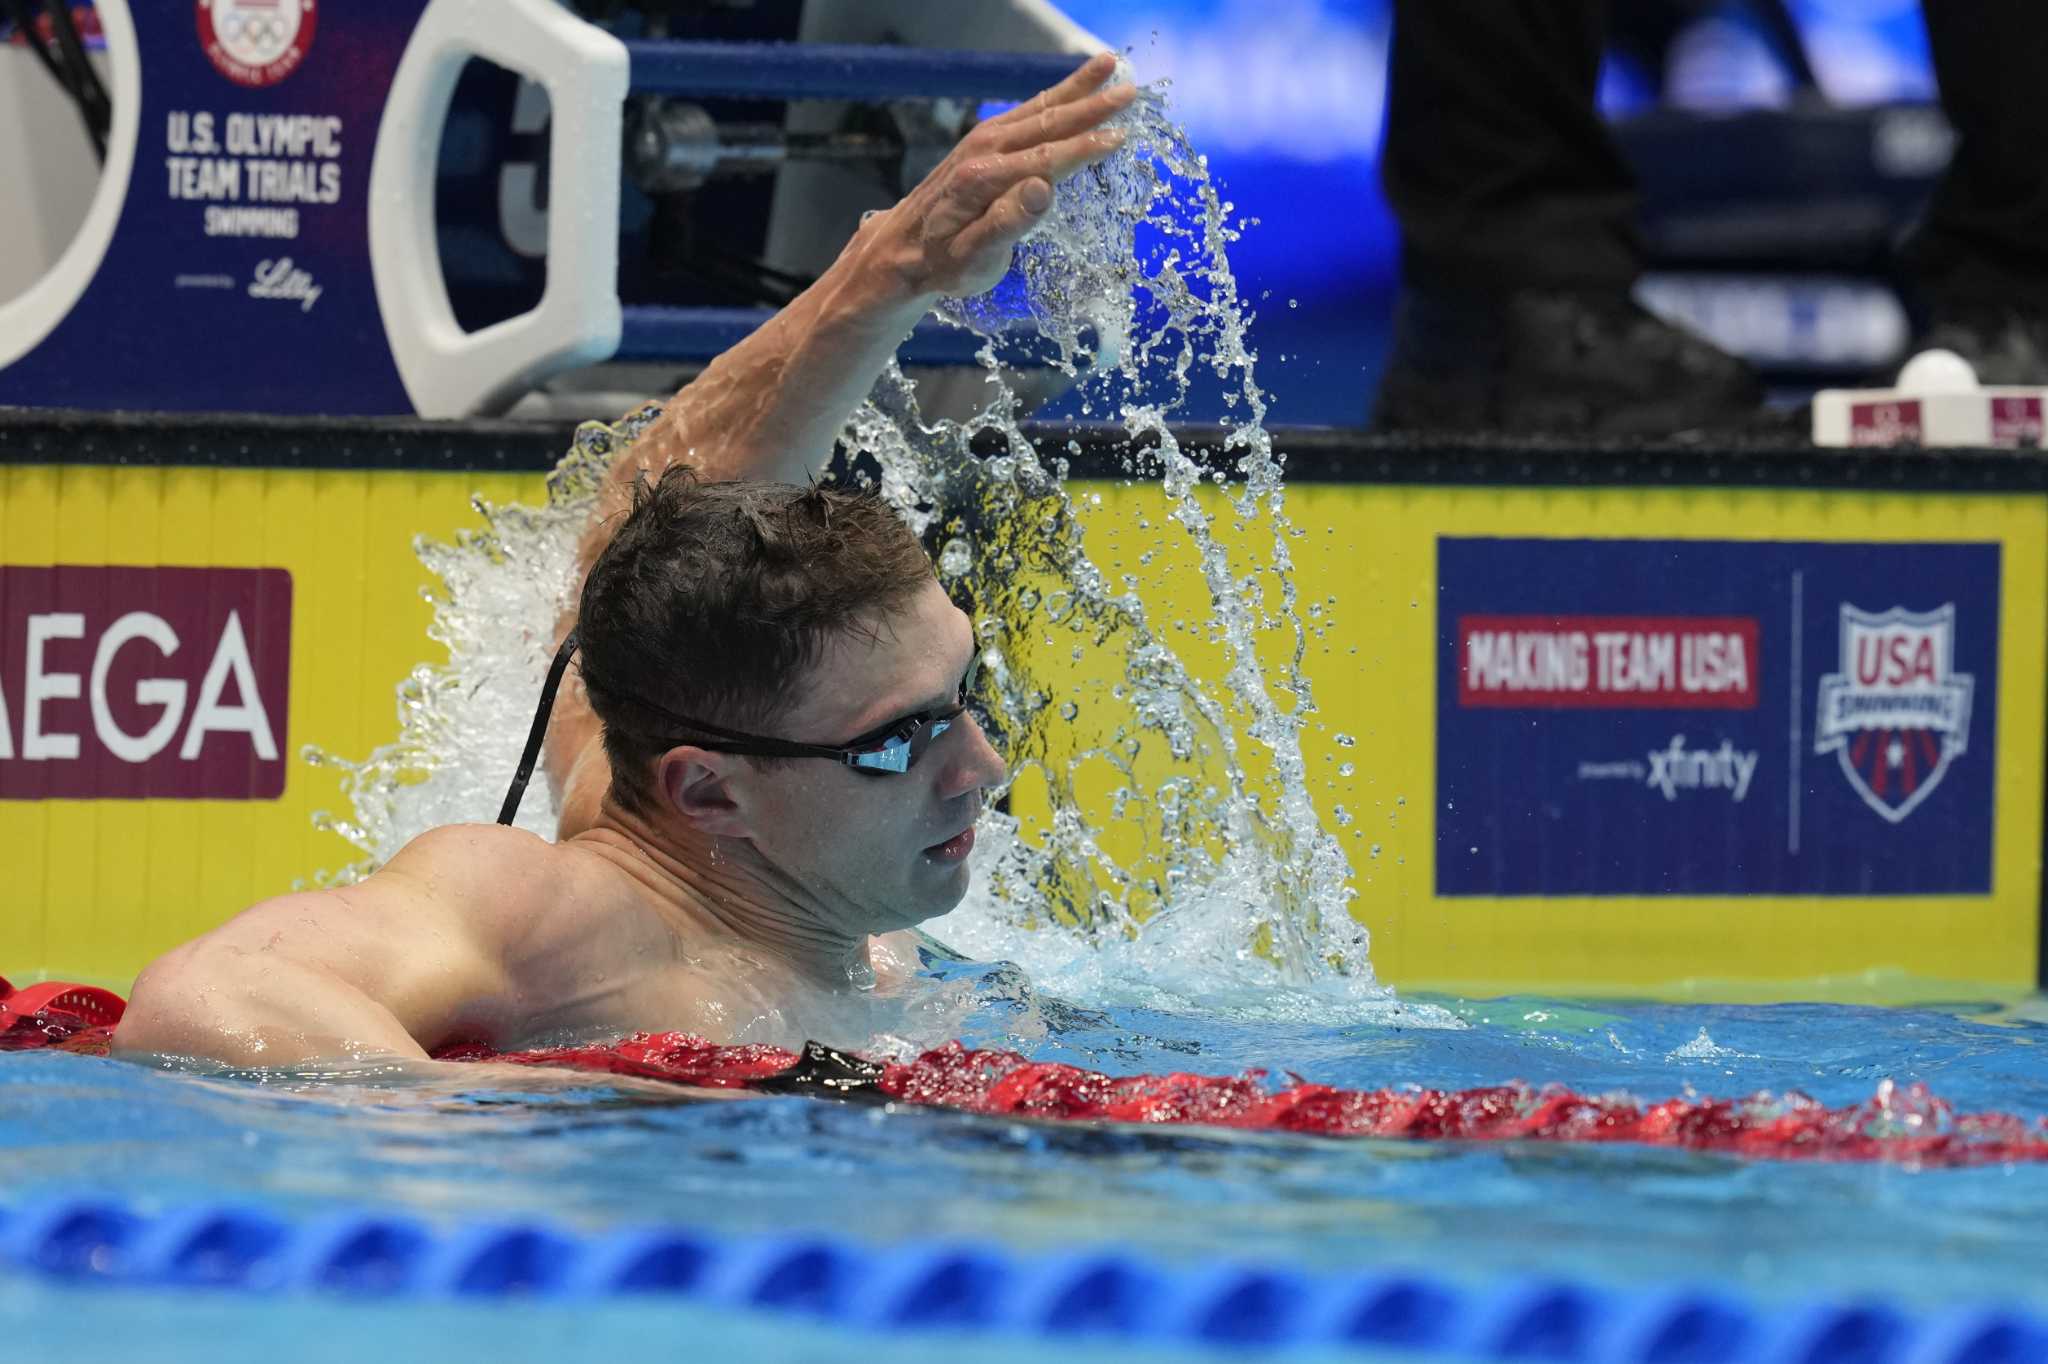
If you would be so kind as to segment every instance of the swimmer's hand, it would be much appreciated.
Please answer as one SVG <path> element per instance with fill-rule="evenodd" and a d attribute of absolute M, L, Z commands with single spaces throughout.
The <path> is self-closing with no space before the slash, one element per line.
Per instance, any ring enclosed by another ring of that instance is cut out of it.
<path fill-rule="evenodd" d="M 1112 154 L 1125 141 L 1123 131 L 1099 126 L 1130 104 L 1137 91 L 1130 83 L 1108 84 L 1118 67 L 1113 53 L 1097 54 L 1061 83 L 972 130 L 926 178 L 892 209 L 874 216 L 860 232 L 872 260 L 895 270 L 913 293 L 961 297 L 988 291 L 1007 273 L 1013 246 L 1053 204 L 1053 185 Z"/>
<path fill-rule="evenodd" d="M 1054 184 L 1117 151 L 1124 134 L 1101 126 L 1134 101 L 1135 86 L 1110 83 L 1118 67 L 1113 53 L 1101 53 L 1054 87 L 972 130 L 903 201 L 866 219 L 848 247 L 815 283 L 683 387 L 627 454 L 615 462 L 578 554 L 583 573 L 607 544 L 638 478 L 686 462 L 707 480 L 743 479 L 805 483 L 823 474 L 841 432 L 907 336 L 939 296 L 966 296 L 993 288 L 1009 267 L 1012 246 L 1052 207 Z M 560 793 L 587 757 L 591 774 L 603 774 L 598 725 L 577 686 L 563 691 L 547 736 L 547 772 Z M 564 838 L 587 826 L 587 812 L 561 831 Z M 572 611 L 560 620 L 558 639 L 575 623 Z"/>

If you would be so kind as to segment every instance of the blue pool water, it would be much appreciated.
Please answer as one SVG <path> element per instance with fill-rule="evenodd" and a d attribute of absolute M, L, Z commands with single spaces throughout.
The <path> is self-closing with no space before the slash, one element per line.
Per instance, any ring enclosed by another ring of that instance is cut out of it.
<path fill-rule="evenodd" d="M 519 1090 L 374 1070 L 255 1077 L 166 1070 L 59 1053 L 0 1056 L 0 1163 L 7 1203 L 91 1190 L 150 1211 L 203 1200 L 250 1202 L 297 1222 L 349 1205 L 440 1221 L 539 1217 L 584 1234 L 658 1221 L 724 1233 L 816 1234 L 879 1247 L 935 1238 L 985 1242 L 1024 1254 L 1098 1246 L 1128 1249 L 1169 1265 L 1232 1258 L 1312 1271 L 1405 1268 L 1478 1284 L 1516 1275 L 1561 1276 L 1606 1286 L 1707 1285 L 1764 1304 L 1794 1296 L 1882 1300 L 1916 1312 L 1999 1300 L 2048 1309 L 2048 1166 L 1948 1170 L 1757 1160 L 1631 1146 L 1497 1145 L 1336 1140 L 1269 1134 L 1050 1125 L 791 1097 L 684 1103 L 655 1091 L 538 1074 Z M 1113 1072 L 1283 1070 L 1342 1087 L 1469 1086 L 1518 1078 L 1652 1099 L 1798 1088 L 1830 1104 L 1864 1100 L 1882 1079 L 1925 1083 L 1961 1109 L 2048 1115 L 2048 999 L 1911 1009 L 1591 1003 L 1536 999 L 1438 1003 L 1469 1027 L 1344 1026 L 1037 1002 L 1050 1028 L 1024 1050 Z M 538 1357 L 563 1308 L 499 1310 L 479 1335 L 452 1304 L 366 1309 L 76 1288 L 0 1269 L 0 1327 L 63 1320 L 113 1346 L 133 1312 L 159 1324 L 153 1341 L 203 1344 L 237 1321 L 238 1340 L 312 1337 L 361 1345 L 386 1328 L 480 1342 L 518 1319 L 499 1356 Z M 580 1341 L 668 1330 L 727 1342 L 734 1357 L 777 1357 L 743 1343 L 762 1321 L 698 1308 L 599 1303 L 571 1312 Z M 800 1358 L 856 1357 L 860 1336 L 810 1326 L 780 1340 Z M 1002 1041 L 1015 1004 L 996 997 L 969 1020 L 968 1033 Z"/>

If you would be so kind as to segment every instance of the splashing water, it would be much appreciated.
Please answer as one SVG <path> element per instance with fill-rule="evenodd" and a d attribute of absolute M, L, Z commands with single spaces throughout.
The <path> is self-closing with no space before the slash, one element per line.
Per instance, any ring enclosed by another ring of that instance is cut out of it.
<path fill-rule="evenodd" d="M 1129 135 L 1120 153 L 1060 186 L 1052 212 L 1017 249 L 1017 269 L 990 295 L 945 304 L 944 318 L 980 333 L 994 400 L 968 423 L 924 421 L 906 379 L 893 365 L 846 429 L 848 447 L 874 457 L 880 492 L 932 546 L 941 580 L 976 620 L 993 729 L 1011 764 L 1014 814 L 986 815 L 970 899 L 930 930 L 972 958 L 1016 961 L 1041 985 L 1073 998 L 1341 1020 L 1388 1017 L 1456 1026 L 1437 1010 L 1398 1005 L 1372 978 L 1365 930 L 1349 915 L 1349 867 L 1311 802 L 1299 735 L 1314 709 L 1288 545 L 1301 534 L 1284 514 L 1281 463 L 1263 426 L 1267 408 L 1226 248 L 1238 236 L 1202 158 L 1167 116 L 1163 91 L 1148 88 L 1118 119 Z M 505 789 L 573 580 L 573 549 L 608 464 L 651 419 L 651 410 L 615 427 L 588 424 L 550 480 L 545 507 L 475 505 L 485 527 L 417 551 L 441 580 L 431 635 L 450 650 L 446 666 L 418 668 L 399 690 L 400 738 L 357 764 L 309 751 L 308 757 L 341 768 L 354 818 L 324 822 L 367 854 L 338 877 L 357 876 L 432 824 L 487 818 Z M 1081 384 L 1084 412 L 1113 412 L 1126 435 L 1125 482 L 1159 496 L 1160 519 L 1198 564 L 1210 615 L 1188 646 L 1205 664 L 1198 675 L 1162 635 L 1132 577 L 1115 588 L 1090 554 L 1066 461 L 1033 447 L 999 367 L 1027 332 L 1030 345 Z M 1197 364 L 1224 382 L 1226 404 L 1241 412 L 1218 465 L 1184 451 L 1167 424 L 1186 399 Z M 520 826 L 551 835 L 554 815 L 538 788 L 528 796 Z M 1261 640 L 1279 645 L 1277 667 L 1262 662 Z"/>
<path fill-rule="evenodd" d="M 624 449 L 652 418 L 646 413 L 613 427 L 591 424 L 580 430 L 570 452 L 548 479 L 545 506 L 471 501 L 484 527 L 460 532 L 451 544 L 417 536 L 414 550 L 441 585 L 424 593 L 435 609 L 427 635 L 449 651 L 446 665 L 418 664 L 397 689 L 398 738 L 356 763 L 307 745 L 301 756 L 313 765 L 339 769 L 353 816 L 316 812 L 315 825 L 338 834 L 366 855 L 358 863 L 314 876 L 315 884 L 345 884 L 368 874 L 417 834 L 439 825 L 491 819 L 510 782 L 550 654 L 555 623 L 571 601 L 577 540 L 586 524 L 613 452 Z M 517 826 L 552 839 L 558 817 L 541 779 L 521 806 Z"/>

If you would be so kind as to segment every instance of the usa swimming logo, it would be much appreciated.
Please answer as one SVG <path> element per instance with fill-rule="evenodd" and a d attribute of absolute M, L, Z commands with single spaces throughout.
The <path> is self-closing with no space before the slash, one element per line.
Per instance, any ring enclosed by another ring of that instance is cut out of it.
<path fill-rule="evenodd" d="M 1955 605 L 1917 614 L 1900 606 L 1878 614 L 1845 604 L 1840 608 L 1840 671 L 1820 678 L 1815 753 L 1834 753 L 1851 787 L 1873 811 L 1894 824 L 1904 821 L 1939 786 L 1953 761 L 1967 751 L 1974 677 L 1954 671 Z"/>

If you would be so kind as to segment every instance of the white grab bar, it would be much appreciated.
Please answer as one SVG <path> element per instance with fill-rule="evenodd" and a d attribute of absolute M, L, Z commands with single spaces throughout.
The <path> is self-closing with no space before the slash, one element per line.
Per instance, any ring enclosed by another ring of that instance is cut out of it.
<path fill-rule="evenodd" d="M 388 343 L 414 410 L 429 417 L 464 417 L 498 411 L 554 371 L 607 358 L 617 349 L 622 319 L 617 287 L 618 223 L 624 104 L 629 78 L 628 52 L 619 40 L 569 13 L 552 0 L 430 0 L 399 63 L 377 135 L 370 174 L 369 241 L 374 284 Z M 469 334 L 457 323 L 444 282 L 434 224 L 436 153 L 457 79 L 469 58 L 484 57 L 545 87 L 551 110 L 546 282 L 539 306 Z"/>

